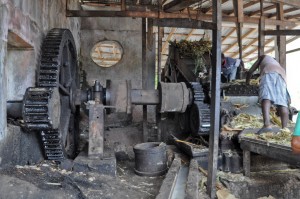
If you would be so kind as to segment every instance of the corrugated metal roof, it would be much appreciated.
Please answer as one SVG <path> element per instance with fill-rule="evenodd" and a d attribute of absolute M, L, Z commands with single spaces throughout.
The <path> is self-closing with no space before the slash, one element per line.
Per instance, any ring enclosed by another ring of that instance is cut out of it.
<path fill-rule="evenodd" d="M 162 66 L 167 58 L 168 50 L 168 41 L 187 39 L 191 41 L 199 40 L 205 36 L 207 38 L 211 38 L 211 31 L 196 29 L 172 28 L 166 27 L 164 28 Z M 258 39 L 258 24 L 247 24 L 243 24 L 242 33 L 243 58 L 245 62 L 257 57 Z M 235 57 L 239 56 L 238 52 L 239 52 L 236 28 L 234 22 L 222 22 L 222 51 L 229 56 Z M 258 18 L 260 15 L 260 1 L 256 0 L 243 0 L 244 14 L 247 17 Z M 211 14 L 212 10 L 211 8 L 212 4 L 212 0 L 200 0 L 189 7 L 192 10 L 196 10 L 204 14 Z M 284 4 L 283 7 L 285 18 L 292 21 L 300 22 L 300 9 L 297 9 L 292 6 Z M 265 2 L 263 3 L 264 15 L 267 19 L 276 19 L 276 15 L 277 13 L 275 3 Z M 222 11 L 224 16 L 234 16 L 233 4 L 233 0 L 222 0 Z M 272 51 L 274 48 L 274 36 L 265 36 L 266 51 Z M 151 4 L 157 4 L 157 0 L 144 0 L 142 1 L 136 1 L 142 4 L 148 3 Z M 295 38 L 294 36 L 286 36 L 287 44 Z M 120 3 L 120 0 L 102 0 L 108 2 L 116 2 Z M 162 2 L 166 5 L 174 0 L 167 0 Z M 126 0 L 127 5 L 135 1 Z M 154 30 L 157 40 L 157 29 L 155 26 Z M 266 29 L 275 28 L 274 26 L 272 27 L 266 26 Z M 101 3 L 101 0 L 93 1 L 94 2 Z"/>

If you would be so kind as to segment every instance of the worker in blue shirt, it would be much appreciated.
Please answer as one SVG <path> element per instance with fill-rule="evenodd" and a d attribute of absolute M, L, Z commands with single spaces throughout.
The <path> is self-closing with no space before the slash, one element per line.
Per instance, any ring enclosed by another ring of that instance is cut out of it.
<path fill-rule="evenodd" d="M 244 70 L 244 64 L 242 60 L 240 59 L 234 59 L 230 57 L 225 57 L 225 56 L 222 52 L 221 57 L 221 66 L 222 78 L 222 82 L 229 82 L 236 79 L 238 74 L 239 77 L 237 78 L 240 78 L 240 71 Z"/>

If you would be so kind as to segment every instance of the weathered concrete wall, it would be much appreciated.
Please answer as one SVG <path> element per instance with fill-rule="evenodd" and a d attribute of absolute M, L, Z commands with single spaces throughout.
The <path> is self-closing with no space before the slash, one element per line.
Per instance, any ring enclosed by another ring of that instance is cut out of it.
<path fill-rule="evenodd" d="M 101 84 L 105 86 L 106 80 L 109 79 L 113 81 L 123 80 L 131 80 L 133 90 L 134 89 L 142 89 L 142 44 L 141 19 L 123 18 L 83 18 L 81 26 L 81 49 L 80 56 L 82 67 L 87 73 L 87 81 L 91 86 L 95 80 L 99 80 Z M 94 63 L 90 56 L 90 51 L 97 42 L 106 40 L 113 40 L 119 42 L 123 48 L 123 56 L 120 62 L 109 68 L 104 68 L 99 66 Z M 133 121 L 137 122 L 142 120 L 142 110 L 141 106 L 133 106 Z"/>
<path fill-rule="evenodd" d="M 23 133 L 20 129 L 10 125 L 7 129 L 6 106 L 6 100 L 20 100 L 27 87 L 35 86 L 35 71 L 37 66 L 42 40 L 50 29 L 55 28 L 69 28 L 73 33 L 78 53 L 80 48 L 80 41 L 79 37 L 80 31 L 80 20 L 76 18 L 65 18 L 66 0 L 0 0 L 0 90 L 0 165 L 11 164 L 25 164 L 28 162 L 35 162 L 42 158 L 41 153 L 41 147 L 37 141 L 37 134 L 33 133 L 31 134 Z M 28 45 L 32 46 L 32 50 L 16 49 L 8 49 L 9 44 L 8 34 L 10 31 L 25 41 Z M 71 8 L 77 7 L 77 0 L 69 0 L 71 3 Z M 27 153 L 20 153 L 25 150 Z"/>

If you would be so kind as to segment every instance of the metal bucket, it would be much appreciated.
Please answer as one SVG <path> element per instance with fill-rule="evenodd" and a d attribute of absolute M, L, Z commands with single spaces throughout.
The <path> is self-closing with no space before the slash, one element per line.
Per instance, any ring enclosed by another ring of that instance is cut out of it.
<path fill-rule="evenodd" d="M 165 174 L 167 170 L 167 161 L 166 144 L 162 142 L 146 142 L 148 143 L 143 143 L 135 145 L 133 149 L 135 154 L 135 173 L 142 176 L 159 176 Z"/>

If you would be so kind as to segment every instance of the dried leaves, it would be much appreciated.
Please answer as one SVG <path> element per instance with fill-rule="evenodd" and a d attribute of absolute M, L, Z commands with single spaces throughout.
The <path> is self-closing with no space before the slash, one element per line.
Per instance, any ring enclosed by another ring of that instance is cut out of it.
<path fill-rule="evenodd" d="M 280 132 L 277 133 L 271 132 L 264 133 L 259 135 L 254 133 L 250 133 L 243 135 L 246 137 L 253 138 L 255 139 L 267 141 L 269 143 L 279 144 L 280 145 L 291 146 L 291 140 L 293 132 L 292 132 L 287 128 L 283 128 L 285 129 L 281 129 Z"/>
<path fill-rule="evenodd" d="M 206 61 L 203 55 L 206 53 L 210 53 L 212 45 L 212 42 L 203 38 L 198 41 L 192 41 L 182 40 L 179 42 L 174 41 L 170 41 L 170 45 L 172 45 L 178 48 L 180 56 L 187 57 L 189 57 L 195 60 L 195 68 L 194 72 L 195 74 L 199 71 L 203 72 L 207 72 L 206 69 Z"/>
<path fill-rule="evenodd" d="M 250 115 L 251 114 L 242 113 L 235 117 L 234 117 L 230 124 L 231 127 L 235 129 L 255 128 L 259 128 L 263 126 L 263 124 L 262 117 Z"/>

